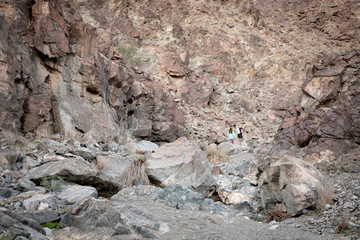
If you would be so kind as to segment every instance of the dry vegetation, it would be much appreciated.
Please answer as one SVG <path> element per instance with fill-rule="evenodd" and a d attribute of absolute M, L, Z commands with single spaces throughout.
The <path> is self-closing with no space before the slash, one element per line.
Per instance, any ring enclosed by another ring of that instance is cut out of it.
<path fill-rule="evenodd" d="M 229 161 L 229 159 L 227 155 L 221 152 L 216 151 L 214 148 L 207 148 L 205 152 L 206 156 L 208 160 L 211 164 L 217 164 L 227 162 Z"/>
<path fill-rule="evenodd" d="M 349 214 L 348 212 L 343 215 L 338 223 L 337 228 L 337 232 L 339 233 L 343 233 L 348 230 L 350 230 L 349 218 Z"/>
<path fill-rule="evenodd" d="M 274 220 L 277 222 L 280 222 L 285 220 L 289 218 L 289 216 L 285 213 L 280 210 L 269 210 L 267 213 L 267 222 L 270 222 Z"/>
<path fill-rule="evenodd" d="M 134 186 L 142 184 L 143 185 L 150 185 L 150 181 L 146 173 L 146 164 L 144 159 L 143 158 L 139 158 L 135 160 L 119 174 L 119 182 L 124 185 L 128 187 Z"/>

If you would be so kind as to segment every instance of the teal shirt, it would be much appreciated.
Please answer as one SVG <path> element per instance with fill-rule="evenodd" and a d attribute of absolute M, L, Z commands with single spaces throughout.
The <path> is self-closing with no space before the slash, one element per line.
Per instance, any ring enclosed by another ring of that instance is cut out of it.
<path fill-rule="evenodd" d="M 228 135 L 228 139 L 235 139 L 235 134 L 234 133 L 230 133 L 229 131 Z"/>

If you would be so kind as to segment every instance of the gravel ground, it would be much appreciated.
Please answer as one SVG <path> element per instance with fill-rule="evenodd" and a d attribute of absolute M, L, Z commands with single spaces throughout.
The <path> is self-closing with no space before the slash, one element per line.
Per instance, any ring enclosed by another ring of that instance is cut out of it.
<path fill-rule="evenodd" d="M 280 239 L 304 240 L 327 239 L 340 239 L 339 236 L 329 236 L 331 235 L 322 236 L 301 230 L 288 224 L 281 224 L 272 222 L 268 224 L 254 221 L 245 216 L 233 217 L 230 221 L 211 213 L 203 212 L 196 212 L 181 210 L 169 207 L 162 204 L 153 202 L 145 197 L 137 196 L 131 199 L 131 205 L 149 214 L 155 219 L 168 223 L 171 230 L 160 237 L 163 239 L 199 239 L 208 240 L 213 239 L 242 240 L 255 239 L 259 240 Z"/>

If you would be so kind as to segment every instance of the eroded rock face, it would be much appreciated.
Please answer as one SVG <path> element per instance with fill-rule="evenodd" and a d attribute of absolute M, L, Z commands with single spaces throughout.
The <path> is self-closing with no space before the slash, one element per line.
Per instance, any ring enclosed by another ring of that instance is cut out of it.
<path fill-rule="evenodd" d="M 270 165 L 260 177 L 259 182 L 259 188 L 262 200 L 262 204 L 265 209 L 272 209 L 279 208 L 279 210 L 284 211 L 291 216 L 301 213 L 304 209 L 317 206 L 324 206 L 324 204 L 332 202 L 332 186 L 318 170 L 310 164 L 298 158 L 286 156 Z"/>
<path fill-rule="evenodd" d="M 352 149 L 359 147 L 360 131 L 360 120 L 359 116 L 360 96 L 359 74 L 360 66 L 360 54 L 358 50 L 353 50 L 341 55 L 329 54 L 322 57 L 313 67 L 313 70 L 309 74 L 308 80 L 303 83 L 303 93 L 299 101 L 297 106 L 289 110 L 280 127 L 276 137 L 277 142 L 283 149 L 295 144 L 301 147 L 306 147 L 311 152 L 322 152 L 328 150 L 333 151 L 337 156 L 346 153 Z"/>
<path fill-rule="evenodd" d="M 175 102 L 169 94 L 165 94 L 160 86 L 153 83 L 150 78 L 133 71 L 120 61 L 115 62 L 101 53 L 104 49 L 95 27 L 85 23 L 82 17 L 70 4 L 63 1 L 54 2 L 43 0 L 23 5 L 18 1 L 12 2 L 5 6 L 1 5 L 0 71 L 2 82 L 0 86 L 0 127 L 18 133 L 34 133 L 41 136 L 48 136 L 58 132 L 67 138 L 82 140 L 92 140 L 106 142 L 110 140 L 116 140 L 130 130 L 130 135 L 151 140 L 164 141 L 172 141 L 183 135 L 184 119 Z M 131 102 L 134 80 L 144 82 L 145 90 L 139 95 L 135 96 L 136 100 Z M 130 25 L 122 23 L 128 30 L 121 31 L 136 37 Z"/>
<path fill-rule="evenodd" d="M 184 127 L 185 120 L 183 115 L 178 108 L 178 106 L 171 95 L 164 92 L 159 84 L 148 81 L 135 81 L 128 91 L 128 98 L 132 104 L 130 107 L 130 112 L 128 111 L 130 123 L 129 129 L 130 129 L 135 137 L 148 139 L 151 141 L 161 141 L 171 142 L 184 135 Z"/>

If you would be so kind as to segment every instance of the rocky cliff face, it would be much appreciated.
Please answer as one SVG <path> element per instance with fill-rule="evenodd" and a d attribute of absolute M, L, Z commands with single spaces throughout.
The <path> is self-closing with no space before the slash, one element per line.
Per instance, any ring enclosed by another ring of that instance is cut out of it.
<path fill-rule="evenodd" d="M 284 117 L 289 118 L 285 113 L 311 86 L 305 86 L 318 67 L 324 68 L 338 63 L 326 63 L 320 66 L 317 60 L 326 55 L 330 62 L 332 56 L 341 55 L 350 50 L 359 48 L 359 3 L 355 1 L 305 1 L 223 1 L 210 1 L 182 2 L 171 0 L 147 1 L 56 1 L 6 1 L 1 4 L 1 69 L 2 81 L 0 94 L 1 102 L 1 127 L 7 130 L 44 135 L 58 133 L 71 138 L 100 141 L 130 137 L 144 138 L 153 141 L 172 141 L 180 136 L 187 135 L 206 143 L 222 142 L 229 125 L 241 124 L 247 132 L 245 138 L 256 143 L 270 140 Z M 310 141 L 301 126 L 296 132 L 296 144 L 305 145 Z M 345 59 L 341 66 L 352 71 L 355 65 L 345 67 L 348 62 L 357 60 Z M 333 80 L 325 79 L 322 84 L 326 85 Z M 343 80 L 333 83 L 343 85 Z M 320 75 L 314 78 L 324 79 Z"/>
<path fill-rule="evenodd" d="M 12 132 L 32 133 L 42 136 L 49 136 L 55 133 L 59 133 L 67 138 L 72 138 L 83 140 L 108 141 L 129 135 L 160 141 L 171 141 L 183 135 L 183 116 L 176 106 L 174 99 L 147 76 L 140 72 L 135 72 L 120 62 L 116 63 L 106 58 L 99 50 L 99 37 L 95 28 L 85 23 L 79 13 L 75 11 L 70 4 L 65 1 L 50 2 L 46 1 L 11 1 L 1 4 L 1 54 L 2 58 L 1 65 L 1 127 Z"/>

